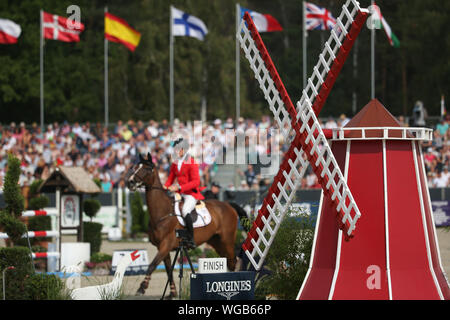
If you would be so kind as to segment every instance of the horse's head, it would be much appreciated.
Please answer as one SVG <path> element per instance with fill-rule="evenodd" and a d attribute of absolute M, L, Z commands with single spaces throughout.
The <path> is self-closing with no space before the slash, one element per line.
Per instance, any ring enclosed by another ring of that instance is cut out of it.
<path fill-rule="evenodd" d="M 148 152 L 147 159 L 144 159 L 139 153 L 139 163 L 135 164 L 129 171 L 126 175 L 126 184 L 128 188 L 132 191 L 134 191 L 139 188 L 143 186 L 152 186 L 154 183 L 155 178 L 154 178 L 157 173 L 155 169 L 155 165 L 153 164 L 151 155 Z"/>

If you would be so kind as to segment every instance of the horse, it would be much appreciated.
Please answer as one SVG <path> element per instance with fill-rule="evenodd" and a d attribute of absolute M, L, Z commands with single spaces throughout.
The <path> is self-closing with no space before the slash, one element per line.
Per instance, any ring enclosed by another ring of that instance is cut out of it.
<path fill-rule="evenodd" d="M 150 264 L 145 277 L 135 295 L 143 295 L 148 287 L 151 275 L 161 261 L 163 261 L 170 285 L 170 293 L 168 298 L 176 297 L 176 289 L 171 268 L 170 252 L 179 247 L 180 239 L 176 237 L 175 230 L 184 228 L 177 219 L 174 208 L 175 200 L 168 195 L 168 191 L 164 189 L 159 177 L 158 171 L 149 152 L 146 159 L 139 154 L 139 162 L 130 168 L 125 177 L 126 185 L 131 191 L 135 191 L 139 188 L 144 187 L 148 213 L 150 216 L 148 233 L 150 242 L 157 247 L 158 252 Z M 204 243 L 211 245 L 220 256 L 226 257 L 228 270 L 234 271 L 236 266 L 236 258 L 234 250 L 238 221 L 247 216 L 245 211 L 238 204 L 211 199 L 204 202 L 211 216 L 211 221 L 208 225 L 194 229 L 194 242 L 198 246 Z"/>

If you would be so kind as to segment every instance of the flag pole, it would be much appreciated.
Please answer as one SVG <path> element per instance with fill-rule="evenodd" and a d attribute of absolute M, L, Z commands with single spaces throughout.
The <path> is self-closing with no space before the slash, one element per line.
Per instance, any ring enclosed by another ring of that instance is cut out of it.
<path fill-rule="evenodd" d="M 371 99 L 375 99 L 375 29 L 376 29 L 375 25 L 372 25 L 371 28 Z M 371 0 L 372 8 L 374 8 L 374 2 L 375 1 Z"/>
<path fill-rule="evenodd" d="M 173 21 L 172 10 L 172 6 L 170 6 L 170 36 L 169 40 L 170 48 L 170 124 L 173 125 L 174 119 L 174 87 L 173 62 L 174 56 L 173 58 L 174 53 L 173 42 L 174 42 L 173 35 Z"/>
<path fill-rule="evenodd" d="M 236 126 L 237 126 L 240 115 L 240 48 L 238 39 L 236 35 L 235 35 L 236 57 L 235 66 L 236 64 Z M 238 2 L 236 5 L 236 34 L 239 32 L 240 16 L 241 16 L 240 9 L 240 5 Z"/>
<path fill-rule="evenodd" d="M 352 114 L 354 115 L 356 114 L 357 106 L 357 93 L 356 93 L 358 74 L 358 39 L 356 39 L 354 44 L 353 53 L 353 81 L 354 81 L 352 97 Z"/>
<path fill-rule="evenodd" d="M 108 41 L 105 36 L 104 41 L 104 100 L 105 106 L 104 104 L 105 111 L 104 109 L 105 115 L 105 128 L 108 128 L 109 122 L 109 98 L 108 67 Z M 104 11 L 105 15 L 108 11 L 108 7 L 106 6 L 105 6 Z"/>
<path fill-rule="evenodd" d="M 306 18 L 305 1 L 303 1 L 303 10 L 302 14 L 303 20 L 303 65 L 303 88 L 307 87 L 306 86 L 307 68 L 307 43 L 306 39 L 307 35 L 306 24 Z"/>
<path fill-rule="evenodd" d="M 44 42 L 43 21 L 43 11 L 41 8 L 40 13 L 40 123 L 41 131 L 43 134 L 44 130 Z"/>

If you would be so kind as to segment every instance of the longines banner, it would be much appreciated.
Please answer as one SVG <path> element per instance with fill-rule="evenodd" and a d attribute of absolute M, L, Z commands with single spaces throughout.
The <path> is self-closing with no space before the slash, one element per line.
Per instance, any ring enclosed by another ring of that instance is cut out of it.
<path fill-rule="evenodd" d="M 191 275 L 190 292 L 191 296 L 191 300 L 254 300 L 254 286 L 255 272 L 245 271 L 239 272 L 215 273 L 207 273 L 203 274 L 197 273 Z"/>

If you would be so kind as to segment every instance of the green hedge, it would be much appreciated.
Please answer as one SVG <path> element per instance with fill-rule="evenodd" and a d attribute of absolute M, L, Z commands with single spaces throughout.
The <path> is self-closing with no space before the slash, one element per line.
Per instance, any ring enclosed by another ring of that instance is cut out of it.
<path fill-rule="evenodd" d="M 94 218 L 100 209 L 101 207 L 101 203 L 99 200 L 92 198 L 91 198 L 83 201 L 83 210 L 86 215 L 92 219 L 93 218 Z"/>
<path fill-rule="evenodd" d="M 37 216 L 33 217 L 30 217 L 28 221 L 28 230 L 31 231 L 48 231 L 52 229 L 51 224 L 51 217 L 49 216 Z M 53 238 L 49 237 L 45 237 L 47 238 L 41 238 L 35 239 L 37 238 L 30 239 L 31 245 L 34 245 L 39 242 L 43 241 L 47 241 L 51 242 Z"/>
<path fill-rule="evenodd" d="M 15 269 L 6 271 L 5 276 L 6 297 L 8 300 L 15 299 L 27 299 L 25 287 L 25 279 L 31 276 L 34 272 L 29 249 L 25 247 L 13 247 L 11 248 L 0 248 L 0 278 L 3 282 L 2 275 L 4 269 L 11 266 L 15 267 Z M 2 300 L 3 298 L 3 289 L 0 293 Z"/>
<path fill-rule="evenodd" d="M 294 212 L 293 217 L 288 213 L 280 227 L 276 237 L 271 247 L 266 260 L 265 268 L 271 271 L 270 276 L 264 276 L 256 287 L 255 296 L 259 298 L 263 298 L 267 295 L 274 294 L 280 299 L 290 300 L 295 299 L 301 286 L 308 269 L 314 233 L 313 219 L 309 216 Z"/>
<path fill-rule="evenodd" d="M 29 210 L 39 210 L 49 206 L 50 201 L 49 198 L 43 195 L 41 196 L 34 197 L 29 200 L 28 207 Z"/>
<path fill-rule="evenodd" d="M 91 252 L 91 256 L 96 253 L 100 251 L 102 241 L 101 232 L 103 225 L 99 223 L 93 222 L 83 222 L 83 242 L 88 242 L 91 244 L 90 248 Z"/>
<path fill-rule="evenodd" d="M 70 299 L 70 294 L 68 290 L 66 290 L 65 286 L 62 280 L 55 275 L 39 274 L 33 274 L 25 280 L 24 284 L 26 299 L 31 300 L 59 300 Z"/>
<path fill-rule="evenodd" d="M 7 300 L 51 300 L 70 299 L 70 295 L 69 291 L 65 289 L 64 283 L 61 279 L 54 275 L 40 274 L 34 273 L 29 248 L 19 246 L 10 248 L 0 248 L 0 283 L 3 283 L 3 270 L 8 267 L 13 266 L 14 270 L 7 270 L 5 273 L 5 292 Z M 3 299 L 3 290 L 0 290 L 0 295 L 2 301 Z"/>
<path fill-rule="evenodd" d="M 112 261 L 112 256 L 108 254 L 99 252 L 92 254 L 91 257 L 90 262 L 97 263 L 101 263 L 107 261 Z"/>

